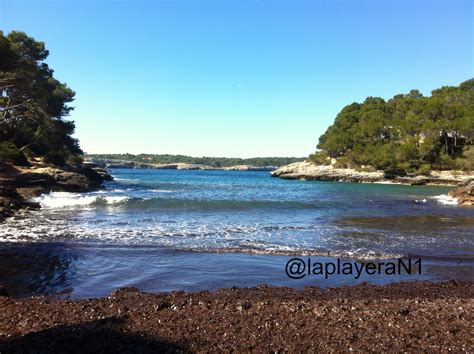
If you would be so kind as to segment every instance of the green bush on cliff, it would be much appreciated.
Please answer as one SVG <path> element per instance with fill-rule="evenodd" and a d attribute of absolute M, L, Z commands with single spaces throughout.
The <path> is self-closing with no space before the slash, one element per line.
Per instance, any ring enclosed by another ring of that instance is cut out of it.
<path fill-rule="evenodd" d="M 397 95 L 387 101 L 378 97 L 369 97 L 362 103 L 353 103 L 343 108 L 333 123 L 319 139 L 318 147 L 321 151 L 309 157 L 315 162 L 314 156 L 326 155 L 341 160 L 342 165 L 371 165 L 379 169 L 401 168 L 407 171 L 423 173 L 432 168 L 441 169 L 472 169 L 474 154 L 468 152 L 474 139 L 474 79 L 470 79 L 455 87 L 447 86 L 432 91 L 431 96 L 425 97 L 417 90 L 412 90 L 407 94 Z"/>
<path fill-rule="evenodd" d="M 417 170 L 417 174 L 422 175 L 429 175 L 429 174 L 431 171 L 431 165 L 429 164 L 424 164 Z"/>
<path fill-rule="evenodd" d="M 44 157 L 44 162 L 52 164 L 58 166 L 63 166 L 66 164 L 66 160 L 63 153 L 54 151 L 47 153 Z"/>
<path fill-rule="evenodd" d="M 22 151 L 19 150 L 13 143 L 9 142 L 0 142 L 0 160 L 12 163 L 12 164 L 20 166 L 27 166 L 28 162 L 25 156 Z"/>
<path fill-rule="evenodd" d="M 323 151 L 319 151 L 309 155 L 309 160 L 319 165 L 329 165 L 331 160 L 328 157 L 327 153 Z"/>
<path fill-rule="evenodd" d="M 78 166 L 82 165 L 84 160 L 82 156 L 74 154 L 70 154 L 66 159 L 66 162 L 71 165 L 74 166 Z"/>

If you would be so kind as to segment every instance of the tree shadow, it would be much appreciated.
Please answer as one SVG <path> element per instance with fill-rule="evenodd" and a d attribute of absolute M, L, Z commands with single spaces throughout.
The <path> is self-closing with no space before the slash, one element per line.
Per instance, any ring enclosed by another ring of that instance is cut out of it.
<path fill-rule="evenodd" d="M 11 164 L 5 162 L 0 160 L 0 175 L 4 176 L 5 177 L 10 177 L 11 175 L 15 175 L 21 172 L 20 171 L 20 170 Z"/>
<path fill-rule="evenodd" d="M 125 321 L 121 318 L 109 317 L 110 318 L 72 325 L 62 325 L 16 337 L 0 340 L 0 353 L 158 353 L 185 353 L 190 352 L 185 343 L 174 343 L 164 339 L 142 335 L 139 333 L 128 333 L 124 325 Z"/>

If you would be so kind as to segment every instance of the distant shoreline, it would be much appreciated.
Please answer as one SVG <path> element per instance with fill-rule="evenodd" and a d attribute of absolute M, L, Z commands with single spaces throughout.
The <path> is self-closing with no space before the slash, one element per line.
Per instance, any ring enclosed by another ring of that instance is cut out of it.
<path fill-rule="evenodd" d="M 239 165 L 220 167 L 198 164 L 181 163 L 155 164 L 139 163 L 134 161 L 116 160 L 96 160 L 88 158 L 81 168 L 71 170 L 41 166 L 29 168 L 9 167 L 7 163 L 0 170 L 0 223 L 5 217 L 14 215 L 20 209 L 37 209 L 40 205 L 30 202 L 31 198 L 50 191 L 58 191 L 83 192 L 95 190 L 103 187 L 102 182 L 113 178 L 105 170 L 114 168 L 133 169 L 205 170 L 230 171 L 265 171 L 270 172 L 269 176 L 292 180 L 307 180 L 367 183 L 454 186 L 459 187 L 450 192 L 448 197 L 455 203 L 466 205 L 474 205 L 474 174 L 470 172 L 448 171 L 432 171 L 430 175 L 395 175 L 382 171 L 369 172 L 345 168 L 336 168 L 330 165 L 317 165 L 308 161 L 297 162 L 282 167 L 268 166 Z"/>
<path fill-rule="evenodd" d="M 249 158 L 227 157 L 208 157 L 210 156 L 197 157 L 182 155 L 156 154 L 85 154 L 85 161 L 95 163 L 105 168 L 107 165 L 134 168 L 159 168 L 182 169 L 223 169 L 246 170 L 249 166 L 253 169 L 261 168 L 263 169 L 280 167 L 291 163 L 304 161 L 308 157 L 257 157 Z"/>
<path fill-rule="evenodd" d="M 257 166 L 245 164 L 220 167 L 213 166 L 202 164 L 180 163 L 172 163 L 160 164 L 144 163 L 126 160 L 102 159 L 94 159 L 88 158 L 85 163 L 87 166 L 94 167 L 99 167 L 109 169 L 119 168 L 130 169 L 158 169 L 181 170 L 212 170 L 235 171 L 275 171 L 279 166 Z"/>
<path fill-rule="evenodd" d="M 474 180 L 474 175 L 472 172 L 452 171 L 431 171 L 428 175 L 412 174 L 399 174 L 392 172 L 379 170 L 370 172 L 348 168 L 337 168 L 330 165 L 318 165 L 307 161 L 295 163 L 281 167 L 271 172 L 271 176 L 291 180 L 307 180 L 330 181 L 361 183 L 380 183 L 393 184 L 416 185 L 426 185 L 457 186 L 462 185 Z"/>

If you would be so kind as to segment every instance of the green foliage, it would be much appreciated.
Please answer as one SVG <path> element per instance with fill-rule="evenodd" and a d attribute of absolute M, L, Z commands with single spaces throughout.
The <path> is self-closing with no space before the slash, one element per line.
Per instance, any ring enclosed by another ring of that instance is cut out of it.
<path fill-rule="evenodd" d="M 71 136 L 74 132 L 74 123 L 64 119 L 73 108 L 68 104 L 74 100 L 75 92 L 53 77 L 53 70 L 43 61 L 48 57 L 49 53 L 43 42 L 39 42 L 23 33 L 14 31 L 6 36 L 0 31 L 0 141 L 9 141 L 22 150 L 27 148 L 32 156 L 43 156 L 48 155 L 47 160 L 63 163 L 65 156 L 82 154 L 78 141 Z"/>
<path fill-rule="evenodd" d="M 352 168 L 356 167 L 356 166 L 352 160 L 346 156 L 341 156 L 343 157 L 338 158 L 336 162 L 333 166 L 336 168 Z"/>
<path fill-rule="evenodd" d="M 422 175 L 429 175 L 429 174 L 431 171 L 431 165 L 429 164 L 422 164 L 418 170 L 417 169 L 417 174 Z"/>
<path fill-rule="evenodd" d="M 51 151 L 53 152 L 48 152 L 44 157 L 44 162 L 59 166 L 64 166 L 66 163 L 66 161 L 63 153 L 55 151 Z"/>
<path fill-rule="evenodd" d="M 310 154 L 308 159 L 314 163 L 320 165 L 329 165 L 331 161 L 326 152 L 322 151 L 318 151 L 313 154 Z"/>
<path fill-rule="evenodd" d="M 81 155 L 71 154 L 67 157 L 66 162 L 69 164 L 73 166 L 81 166 L 83 163 L 83 158 Z"/>
<path fill-rule="evenodd" d="M 343 108 L 336 117 L 335 121 L 320 138 L 318 146 L 322 151 L 317 153 L 337 158 L 342 166 L 359 165 L 371 165 L 379 169 L 402 169 L 409 171 L 423 173 L 431 168 L 442 169 L 451 169 L 455 168 L 472 169 L 474 154 L 465 155 L 474 139 L 474 79 L 470 79 L 455 87 L 448 86 L 433 90 L 431 96 L 425 97 L 417 90 L 412 90 L 407 94 L 400 94 L 387 101 L 377 97 L 369 97 L 362 103 L 353 103 Z"/>
<path fill-rule="evenodd" d="M 12 164 L 20 166 L 27 166 L 28 164 L 27 160 L 25 156 L 13 143 L 9 142 L 0 142 L 0 160 L 12 163 Z"/>
<path fill-rule="evenodd" d="M 189 163 L 187 164 L 201 164 L 216 167 L 226 167 L 238 165 L 252 165 L 257 167 L 272 166 L 281 166 L 305 160 L 305 158 L 289 157 L 273 157 L 251 158 L 237 158 L 215 157 L 195 157 L 180 155 L 169 155 L 141 154 L 137 155 L 129 154 L 89 154 L 85 156 L 97 160 L 112 160 L 131 161 L 139 163 L 154 164 Z"/>

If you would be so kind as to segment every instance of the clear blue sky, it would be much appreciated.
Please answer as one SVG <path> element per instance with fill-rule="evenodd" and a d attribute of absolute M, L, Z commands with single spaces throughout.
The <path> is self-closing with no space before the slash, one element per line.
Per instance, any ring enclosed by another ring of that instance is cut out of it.
<path fill-rule="evenodd" d="M 51 53 L 48 62 L 58 78 L 78 92 L 71 117 L 77 124 L 77 135 L 84 150 L 90 153 L 161 153 L 234 157 L 269 156 L 305 156 L 314 150 L 319 136 L 332 122 L 343 106 L 370 96 L 390 97 L 417 87 L 425 94 L 442 85 L 455 85 L 473 76 L 473 2 L 469 0 L 331 1 L 184 0 L 168 1 L 69 1 L 0 0 L 0 28 L 5 32 L 21 30 L 46 43 Z"/>

